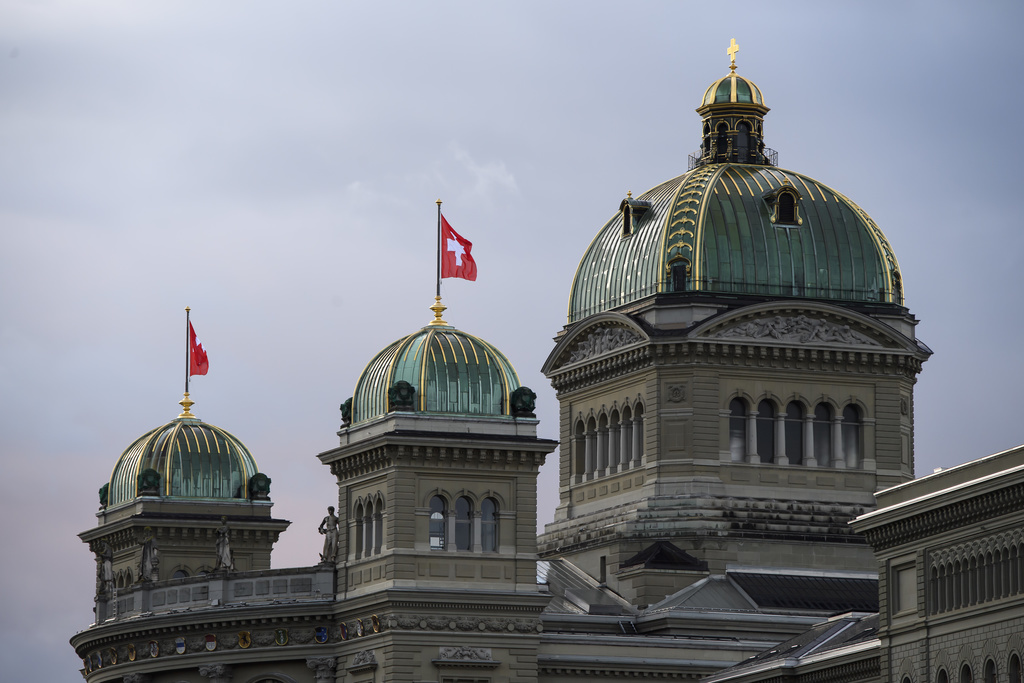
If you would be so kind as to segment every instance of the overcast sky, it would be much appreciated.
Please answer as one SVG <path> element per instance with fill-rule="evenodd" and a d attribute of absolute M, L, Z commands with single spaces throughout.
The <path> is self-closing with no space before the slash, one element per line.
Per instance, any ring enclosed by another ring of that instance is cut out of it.
<path fill-rule="evenodd" d="M 1021 2 L 703 3 L 516 2 L 0 2 L 0 502 L 4 512 L 0 654 L 3 680 L 71 682 L 81 664 L 66 640 L 91 622 L 95 561 L 76 534 L 96 525 L 97 493 L 123 449 L 142 433 L 177 416 L 182 391 L 184 306 L 210 354 L 210 373 L 192 382 L 196 415 L 241 437 L 271 479 L 275 516 L 294 521 L 274 552 L 274 567 L 314 564 L 321 546 L 315 526 L 337 494 L 332 477 L 314 456 L 337 444 L 338 407 L 375 351 L 431 320 L 436 198 L 453 227 L 474 243 L 478 281 L 445 281 L 446 320 L 501 347 L 538 397 L 541 436 L 557 438 L 556 400 L 539 369 L 565 319 L 569 286 L 582 252 L 628 191 L 637 194 L 682 172 L 699 142 L 698 102 L 708 84 L 727 73 L 729 38 L 739 42 L 738 72 L 759 84 L 770 107 L 764 134 L 783 167 L 808 174 L 844 193 L 873 216 L 890 240 L 902 265 L 908 306 L 919 319 L 918 336 L 935 351 L 916 387 L 916 454 L 918 475 L 1024 443 L 1020 414 L 1022 299 L 1021 105 Z M 549 521 L 557 494 L 555 456 L 541 473 L 541 521 Z"/>

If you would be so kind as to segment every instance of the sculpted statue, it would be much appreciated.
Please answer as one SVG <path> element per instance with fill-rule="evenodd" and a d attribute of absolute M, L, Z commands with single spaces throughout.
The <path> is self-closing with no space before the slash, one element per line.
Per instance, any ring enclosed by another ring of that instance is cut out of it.
<path fill-rule="evenodd" d="M 230 531 L 228 526 L 226 517 L 221 517 L 221 526 L 217 529 L 216 550 L 217 559 L 214 571 L 223 569 L 227 571 L 235 571 L 230 546 Z"/>
<path fill-rule="evenodd" d="M 403 411 L 409 411 L 414 409 L 415 387 L 402 379 L 388 389 L 388 396 L 389 410 L 392 411 L 398 410 Z"/>
<path fill-rule="evenodd" d="M 159 472 L 151 468 L 148 468 L 141 471 L 137 478 L 137 488 L 140 495 L 159 495 L 160 484 L 161 478 Z"/>
<path fill-rule="evenodd" d="M 271 479 L 265 473 L 257 473 L 249 479 L 249 490 L 250 498 L 254 499 L 265 500 L 269 499 Z"/>
<path fill-rule="evenodd" d="M 352 404 L 353 398 L 349 397 L 345 402 L 340 405 L 342 423 L 341 427 L 344 428 L 348 427 L 351 423 L 352 417 Z"/>
<path fill-rule="evenodd" d="M 98 492 L 99 496 L 100 507 L 103 508 L 107 507 L 109 498 L 109 481 L 100 488 Z"/>
<path fill-rule="evenodd" d="M 159 579 L 159 552 L 156 541 L 154 532 L 150 527 L 146 527 L 144 532 L 145 534 L 142 541 L 142 551 L 138 570 L 139 581 L 155 581 Z"/>
<path fill-rule="evenodd" d="M 524 385 L 513 391 L 510 397 L 511 411 L 513 416 L 526 417 L 535 417 L 535 405 L 536 393 Z"/>
<path fill-rule="evenodd" d="M 319 526 L 318 531 L 321 535 L 325 535 L 323 550 L 320 556 L 321 563 L 332 563 L 335 561 L 338 547 L 338 529 L 339 521 L 338 517 L 334 514 L 335 510 L 334 506 L 327 506 L 328 514 L 323 519 Z"/>
<path fill-rule="evenodd" d="M 97 594 L 112 594 L 113 588 L 113 574 L 112 567 L 113 553 L 111 545 L 104 541 L 101 546 L 101 550 L 97 554 Z"/>

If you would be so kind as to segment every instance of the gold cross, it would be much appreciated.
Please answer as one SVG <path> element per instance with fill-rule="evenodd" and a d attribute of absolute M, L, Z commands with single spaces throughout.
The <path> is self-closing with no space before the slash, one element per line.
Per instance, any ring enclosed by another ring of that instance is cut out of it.
<path fill-rule="evenodd" d="M 730 45 L 727 52 L 731 59 L 731 64 L 730 69 L 734 72 L 736 67 L 735 62 L 735 55 L 739 50 L 739 48 L 735 40 L 736 39 L 731 39 Z"/>

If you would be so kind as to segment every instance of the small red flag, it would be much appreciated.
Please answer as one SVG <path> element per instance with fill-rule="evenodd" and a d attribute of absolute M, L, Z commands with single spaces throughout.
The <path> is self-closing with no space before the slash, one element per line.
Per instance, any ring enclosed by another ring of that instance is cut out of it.
<path fill-rule="evenodd" d="M 189 376 L 198 375 L 206 375 L 209 367 L 207 353 L 203 347 L 201 342 L 198 338 L 191 323 L 189 321 L 190 345 L 190 361 Z"/>
<path fill-rule="evenodd" d="M 441 218 L 442 232 L 441 278 L 460 278 L 475 281 L 477 274 L 477 266 L 471 254 L 472 243 L 455 232 L 442 214 Z"/>

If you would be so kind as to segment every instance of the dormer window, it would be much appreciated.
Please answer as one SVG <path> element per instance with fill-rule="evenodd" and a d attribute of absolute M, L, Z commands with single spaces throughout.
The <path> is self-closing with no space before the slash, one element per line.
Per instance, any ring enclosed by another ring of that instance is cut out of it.
<path fill-rule="evenodd" d="M 803 221 L 799 214 L 799 204 L 801 197 L 794 187 L 787 182 L 783 187 L 769 192 L 762 197 L 768 207 L 770 221 L 774 224 L 779 224 L 789 226 L 797 226 L 802 225 Z"/>
<path fill-rule="evenodd" d="M 622 236 L 626 237 L 631 235 L 642 217 L 652 206 L 651 202 L 642 200 L 633 199 L 631 192 L 627 192 L 627 197 L 620 202 L 619 209 L 623 216 L 622 231 Z"/>
<path fill-rule="evenodd" d="M 778 197 L 778 216 L 777 221 L 784 223 L 796 223 L 796 201 L 794 195 L 789 192 L 781 192 Z"/>

